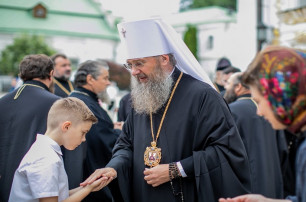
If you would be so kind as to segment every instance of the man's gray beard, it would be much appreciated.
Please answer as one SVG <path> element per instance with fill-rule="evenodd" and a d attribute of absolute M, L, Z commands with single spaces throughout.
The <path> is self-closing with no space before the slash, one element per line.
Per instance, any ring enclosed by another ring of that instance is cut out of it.
<path fill-rule="evenodd" d="M 131 82 L 132 88 L 131 95 L 133 107 L 137 113 L 142 114 L 150 114 L 150 112 L 155 113 L 165 104 L 168 99 L 171 92 L 173 81 L 172 77 L 167 73 L 162 71 L 161 67 L 156 67 L 154 73 L 155 75 L 153 79 L 152 76 L 148 76 L 148 83 L 141 83 L 133 76 Z"/>

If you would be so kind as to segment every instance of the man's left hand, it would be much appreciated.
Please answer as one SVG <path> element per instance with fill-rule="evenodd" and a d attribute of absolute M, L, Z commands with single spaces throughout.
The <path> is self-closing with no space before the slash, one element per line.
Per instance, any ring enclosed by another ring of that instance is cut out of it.
<path fill-rule="evenodd" d="M 144 179 L 146 180 L 148 184 L 153 185 L 151 186 L 156 187 L 164 183 L 169 181 L 170 180 L 169 175 L 169 164 L 161 164 L 151 168 L 146 168 L 144 171 L 144 175 L 145 175 Z"/>

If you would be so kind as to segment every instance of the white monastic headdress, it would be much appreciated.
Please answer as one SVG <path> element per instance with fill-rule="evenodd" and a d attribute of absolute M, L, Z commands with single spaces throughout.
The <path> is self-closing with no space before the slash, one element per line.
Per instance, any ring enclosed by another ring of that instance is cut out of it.
<path fill-rule="evenodd" d="M 120 37 L 123 44 L 126 48 L 127 52 L 127 59 L 131 59 L 147 57 L 160 55 L 169 53 L 173 54 L 177 62 L 177 67 L 183 72 L 190 75 L 199 80 L 205 82 L 209 84 L 214 88 L 215 88 L 208 76 L 204 70 L 195 58 L 186 45 L 183 41 L 180 35 L 169 25 L 159 18 L 151 18 L 142 20 L 126 22 L 121 23 L 117 25 Z"/>

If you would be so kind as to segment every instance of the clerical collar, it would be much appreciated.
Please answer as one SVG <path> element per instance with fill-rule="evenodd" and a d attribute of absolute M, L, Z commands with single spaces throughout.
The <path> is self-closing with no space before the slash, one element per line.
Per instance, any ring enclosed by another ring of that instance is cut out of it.
<path fill-rule="evenodd" d="M 30 81 L 25 81 L 23 85 L 20 86 L 16 92 L 15 97 L 14 95 L 14 100 L 18 99 L 18 98 L 23 91 L 27 86 L 29 86 L 37 88 L 42 88 L 40 89 L 50 91 L 48 87 L 43 83 L 39 81 L 35 80 L 28 80 Z"/>
<path fill-rule="evenodd" d="M 170 75 L 171 76 L 172 76 L 174 81 L 176 81 L 178 79 L 181 72 L 178 68 L 175 67 L 172 71 Z"/>
<path fill-rule="evenodd" d="M 86 94 L 90 97 L 97 101 L 98 103 L 98 98 L 97 94 L 96 94 L 93 92 L 82 87 L 78 87 L 72 92 L 73 94 L 73 92 L 78 93 L 78 91 L 83 93 L 81 94 Z"/>
<path fill-rule="evenodd" d="M 251 94 L 245 94 L 238 96 L 237 99 L 242 98 L 251 98 Z"/>
<path fill-rule="evenodd" d="M 251 94 L 246 94 L 238 96 L 237 101 L 240 100 L 242 100 L 247 99 L 252 101 L 258 110 L 258 105 L 255 101 L 251 96 Z"/>
<path fill-rule="evenodd" d="M 67 83 L 68 83 L 69 79 L 64 79 L 60 77 L 56 77 L 54 76 L 55 79 L 60 82 Z"/>
<path fill-rule="evenodd" d="M 24 84 L 31 84 L 39 86 L 43 88 L 48 91 L 50 91 L 48 87 L 43 83 L 39 81 L 35 80 L 27 80 L 29 81 L 25 81 Z"/>

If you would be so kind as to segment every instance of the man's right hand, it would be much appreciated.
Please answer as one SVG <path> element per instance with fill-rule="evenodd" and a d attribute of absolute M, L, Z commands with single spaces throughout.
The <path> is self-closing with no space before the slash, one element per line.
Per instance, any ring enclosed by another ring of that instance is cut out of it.
<path fill-rule="evenodd" d="M 83 187 L 89 184 L 91 184 L 97 179 L 102 177 L 106 179 L 103 179 L 108 181 L 107 185 L 110 182 L 117 177 L 117 173 L 115 169 L 111 168 L 108 167 L 108 168 L 97 169 L 94 173 L 89 176 L 84 182 L 80 183 L 80 186 L 84 186 Z"/>

